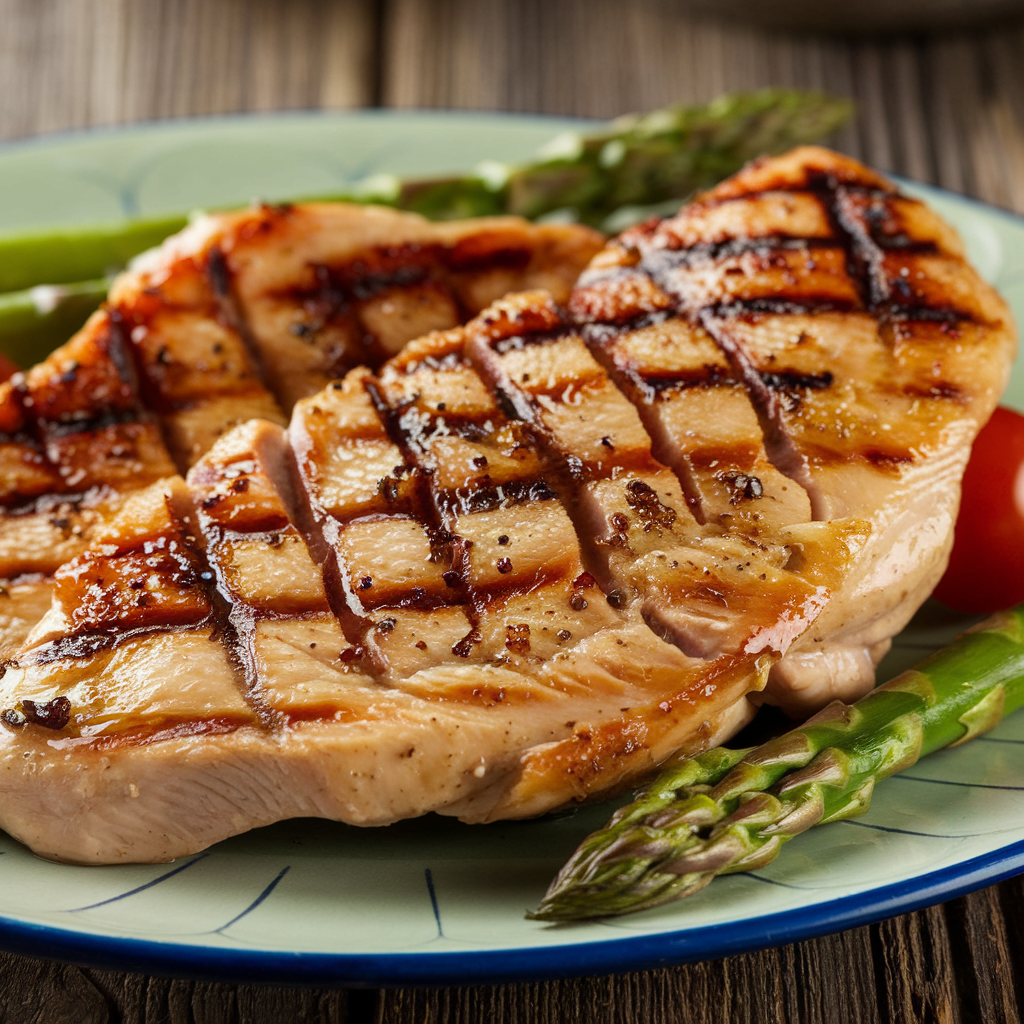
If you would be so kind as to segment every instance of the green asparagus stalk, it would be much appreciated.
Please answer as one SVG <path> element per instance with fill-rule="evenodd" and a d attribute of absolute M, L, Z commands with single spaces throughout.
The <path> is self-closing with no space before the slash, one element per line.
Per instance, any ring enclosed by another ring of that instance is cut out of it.
<path fill-rule="evenodd" d="M 31 365 L 53 348 L 55 344 L 67 339 L 79 328 L 104 299 L 111 283 L 111 278 L 101 278 L 97 280 L 65 285 L 46 285 L 0 295 L 0 346 L 5 356 L 21 367 Z"/>
<path fill-rule="evenodd" d="M 652 907 L 698 892 L 717 875 L 753 870 L 773 861 L 784 842 L 813 826 L 866 813 L 876 784 L 937 749 L 962 743 L 994 727 L 1004 715 L 1024 705 L 1024 604 L 991 617 L 946 647 L 850 706 L 836 701 L 802 726 L 752 750 L 718 749 L 671 765 L 631 804 L 616 813 L 608 826 L 587 837 L 553 882 L 536 912 L 527 915 L 539 920 L 562 921 L 621 914 Z"/>
<path fill-rule="evenodd" d="M 852 113 L 852 104 L 817 93 L 772 89 L 750 94 L 725 95 L 703 107 L 673 107 L 617 119 L 603 132 L 591 134 L 565 133 L 544 147 L 537 160 L 521 166 L 487 164 L 474 175 L 427 182 L 409 182 L 396 191 L 393 204 L 436 219 L 507 212 L 534 219 L 560 209 L 570 212 L 574 219 L 600 228 L 621 207 L 642 207 L 685 198 L 694 191 L 715 184 L 758 155 L 779 153 L 797 144 L 821 140 L 842 125 Z"/>
<path fill-rule="evenodd" d="M 850 117 L 850 103 L 815 93 L 767 89 L 759 93 L 725 96 L 704 107 L 674 107 L 619 119 L 602 133 L 561 135 L 534 161 L 520 166 L 487 164 L 468 174 L 442 178 L 404 180 L 387 175 L 371 178 L 346 192 L 318 198 L 384 204 L 439 220 L 506 213 L 535 218 L 558 211 L 586 223 L 616 229 L 626 225 L 607 220 L 618 209 L 681 200 L 698 188 L 711 186 L 760 153 L 778 153 L 795 144 L 822 139 Z M 0 292 L 23 292 L 35 286 L 97 280 L 125 266 L 129 259 L 184 227 L 187 217 L 171 216 L 98 226 L 0 236 Z M 9 307 L 20 311 L 0 318 L 0 350 L 30 349 L 35 358 L 67 338 L 70 319 L 32 318 L 30 296 L 11 297 Z M 91 285 L 74 284 L 81 318 L 69 328 L 73 332 L 103 297 L 97 293 L 91 306 L 83 300 Z"/>
<path fill-rule="evenodd" d="M 132 257 L 158 244 L 187 225 L 187 217 L 176 215 L 154 218 L 139 218 L 118 223 L 18 233 L 0 236 L 0 293 L 28 290 L 37 284 L 58 285 L 103 278 L 123 268 Z"/>

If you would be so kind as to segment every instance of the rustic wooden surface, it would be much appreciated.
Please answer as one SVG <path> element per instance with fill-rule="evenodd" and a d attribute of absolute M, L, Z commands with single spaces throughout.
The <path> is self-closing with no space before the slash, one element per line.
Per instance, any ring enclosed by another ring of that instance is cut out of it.
<path fill-rule="evenodd" d="M 781 34 L 693 19 L 673 0 L 569 0 L 0 0 L 0 138 L 144 119 L 237 111 L 372 105 L 538 111 L 599 117 L 771 84 L 819 87 L 857 98 L 861 116 L 838 138 L 838 146 L 879 166 L 1024 212 L 1024 23 L 1006 23 L 953 34 L 877 39 Z M 844 934 L 721 961 L 614 977 L 431 991 L 345 992 L 197 983 L 80 968 L 15 956 L 0 957 L 0 1022 L 191 1024 L 313 1022 L 360 1024 L 620 1024 L 694 1024 L 984 1022 L 1015 1024 L 1024 1006 L 1024 880 L 1016 879 L 953 902 Z"/>

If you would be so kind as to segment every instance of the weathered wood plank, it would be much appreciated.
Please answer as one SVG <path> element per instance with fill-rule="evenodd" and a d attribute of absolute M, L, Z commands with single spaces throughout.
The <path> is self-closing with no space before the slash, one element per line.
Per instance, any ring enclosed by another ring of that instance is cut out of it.
<path fill-rule="evenodd" d="M 947 904 L 944 908 L 954 948 L 957 967 L 957 981 L 963 1015 L 966 1020 L 996 1021 L 1007 1024 L 1019 1024 L 1020 1020 L 1014 977 L 1024 965 L 1014 959 L 1010 947 L 998 889 L 994 887 L 964 897 Z"/>
<path fill-rule="evenodd" d="M 1005 25 L 973 32 L 895 40 L 851 39 L 771 32 L 689 16 L 682 5 L 636 0 L 628 5 L 595 0 L 391 0 L 384 39 L 383 98 L 388 105 L 523 110 L 601 117 L 678 102 L 702 102 L 723 91 L 781 85 L 824 89 L 857 99 L 859 120 L 838 138 L 839 147 L 881 168 L 967 193 L 1024 212 L 1024 66 L 1018 57 L 1024 47 L 1024 28 Z"/>
<path fill-rule="evenodd" d="M 893 1023 L 912 1020 L 916 1024 L 957 1024 L 962 1020 L 956 981 L 956 969 L 947 922 L 940 906 L 884 921 L 874 928 L 877 981 L 883 1018 Z"/>
<path fill-rule="evenodd" d="M 422 1021 L 444 1021 L 453 1024 L 518 1024 L 523 1021 L 540 1024 L 717 1024 L 855 1021 L 859 1024 L 880 1024 L 875 988 L 870 935 L 867 928 L 792 946 L 722 960 L 613 977 L 472 988 L 386 992 L 383 996 L 382 1024 L 418 1024 Z"/>
<path fill-rule="evenodd" d="M 27 0 L 0 0 L 0 139 L 53 130 L 158 118 L 252 110 L 359 106 L 372 102 L 374 9 L 372 0 L 291 0 L 286 5 L 273 0 Z"/>

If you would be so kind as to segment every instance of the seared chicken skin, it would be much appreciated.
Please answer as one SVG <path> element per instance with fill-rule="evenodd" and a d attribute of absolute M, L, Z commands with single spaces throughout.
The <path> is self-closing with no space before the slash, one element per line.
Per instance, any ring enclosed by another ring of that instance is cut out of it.
<path fill-rule="evenodd" d="M 0 824 L 44 856 L 87 863 L 170 859 L 257 825 L 303 814 L 374 825 L 434 810 L 475 822 L 531 815 L 626 784 L 677 751 L 707 748 L 746 722 L 757 699 L 801 710 L 870 686 L 875 660 L 942 571 L 969 444 L 1004 386 L 1015 342 L 1007 308 L 964 262 L 954 235 L 931 213 L 855 162 L 808 148 L 749 168 L 668 220 L 630 231 L 597 255 L 564 307 L 544 290 L 498 300 L 463 327 L 431 332 L 381 363 L 385 350 L 295 406 L 287 432 L 269 415 L 224 433 L 181 479 L 137 440 L 138 486 L 95 513 L 56 568 L 53 600 L 0 679 Z M 216 258 L 235 275 L 220 314 L 252 351 L 307 307 L 293 298 L 254 301 L 275 291 L 268 277 L 246 292 L 244 246 Z M 165 413 L 126 382 L 120 424 L 160 424 L 175 437 Z M 303 392 L 282 365 L 274 379 L 282 402 Z"/>

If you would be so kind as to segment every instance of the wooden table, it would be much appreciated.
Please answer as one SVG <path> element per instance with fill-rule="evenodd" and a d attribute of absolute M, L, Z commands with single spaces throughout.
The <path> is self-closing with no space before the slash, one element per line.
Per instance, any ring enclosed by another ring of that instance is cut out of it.
<path fill-rule="evenodd" d="M 703 101 L 724 90 L 777 85 L 816 87 L 857 98 L 861 116 L 836 140 L 839 147 L 878 166 L 1024 212 L 1024 25 L 1012 23 L 932 37 L 877 39 L 789 35 L 689 18 L 672 0 L 232 0 L 0 0 L 0 138 L 145 119 L 251 110 L 372 106 L 480 108 L 603 117 L 680 101 Z M 809 1022 L 994 1022 L 1019 1022 L 1024 1004 L 1024 879 L 1016 879 L 941 906 L 822 939 L 722 961 L 615 977 L 446 990 L 363 992 L 288 989 L 172 981 L 4 955 L 0 1021 L 48 1024 L 120 1021 L 272 1024 L 321 1021 L 354 1024 L 534 1024 Z"/>

